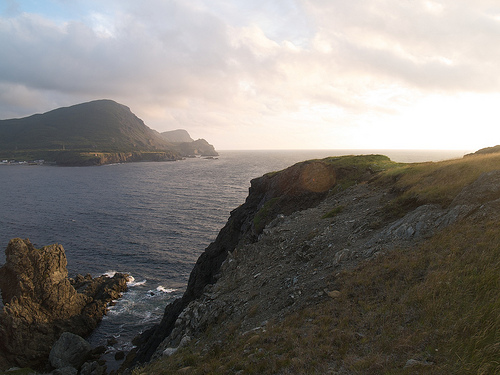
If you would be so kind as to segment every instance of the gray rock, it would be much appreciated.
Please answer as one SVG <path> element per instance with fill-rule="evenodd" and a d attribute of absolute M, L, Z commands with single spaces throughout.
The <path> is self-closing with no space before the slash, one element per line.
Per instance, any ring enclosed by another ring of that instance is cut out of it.
<path fill-rule="evenodd" d="M 169 356 L 173 355 L 177 350 L 177 348 L 167 348 L 163 351 L 163 355 L 168 357 Z"/>
<path fill-rule="evenodd" d="M 80 371 L 80 375 L 104 375 L 107 373 L 105 367 L 100 365 L 99 364 L 99 363 L 95 361 L 93 362 L 87 362 L 83 364 Z"/>
<path fill-rule="evenodd" d="M 61 369 L 67 367 L 71 367 L 79 369 L 85 361 L 91 351 L 91 347 L 89 343 L 81 337 L 65 331 L 53 346 L 50 352 L 49 359 L 52 366 L 58 369 Z"/>
<path fill-rule="evenodd" d="M 79 276 L 74 279 L 68 278 L 66 253 L 61 245 L 52 245 L 36 249 L 29 240 L 16 238 L 11 240 L 5 250 L 6 262 L 0 269 L 0 287 L 5 308 L 0 313 L 0 329 L 1 357 L 6 356 L 7 366 L 16 365 L 40 370 L 46 367 L 51 348 L 60 336 L 61 332 L 72 332 L 84 337 L 90 334 L 96 327 L 105 314 L 109 302 L 120 297 L 122 292 L 127 289 L 127 276 L 118 273 L 113 277 L 101 276 L 94 279 L 89 275 L 85 277 Z"/>
<path fill-rule="evenodd" d="M 78 373 L 77 369 L 76 369 L 72 367 L 65 367 L 63 368 L 57 369 L 51 372 L 51 375 L 77 375 Z"/>

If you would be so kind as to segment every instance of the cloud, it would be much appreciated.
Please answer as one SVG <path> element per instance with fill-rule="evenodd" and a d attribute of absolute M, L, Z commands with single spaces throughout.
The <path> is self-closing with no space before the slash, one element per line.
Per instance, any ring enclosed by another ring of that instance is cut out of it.
<path fill-rule="evenodd" d="M 300 122 L 307 129 L 335 129 L 342 134 L 349 127 L 355 130 L 369 117 L 395 116 L 428 95 L 455 95 L 461 93 L 486 93 L 498 91 L 500 54 L 495 47 L 500 35 L 500 6 L 494 1 L 480 0 L 350 1 L 339 0 L 249 1 L 195 0 L 189 2 L 150 0 L 139 3 L 129 0 L 98 2 L 85 2 L 57 3 L 58 15 L 50 18 L 50 9 L 40 13 L 28 11 L 13 1 L 0 19 L 0 44 L 3 48 L 0 63 L 0 108 L 3 118 L 23 115 L 98 98 L 112 98 L 129 106 L 150 126 L 162 130 L 181 127 L 193 129 L 202 136 L 208 131 L 227 142 L 227 134 L 243 129 L 256 134 L 271 126 L 283 133 L 287 125 L 300 134 Z"/>
<path fill-rule="evenodd" d="M 317 21 L 320 37 L 324 44 L 329 46 L 331 57 L 341 59 L 341 66 L 348 68 L 349 73 L 367 75 L 379 80 L 397 80 L 409 86 L 426 90 L 463 91 L 493 91 L 499 89 L 500 83 L 496 73 L 500 55 L 491 47 L 500 34 L 500 22 L 491 17 L 495 13 L 493 9 L 500 10 L 499 6 L 491 1 L 476 2 L 470 1 L 405 1 L 401 2 L 373 1 L 363 0 L 353 4 L 340 1 L 306 1 L 308 10 Z"/>

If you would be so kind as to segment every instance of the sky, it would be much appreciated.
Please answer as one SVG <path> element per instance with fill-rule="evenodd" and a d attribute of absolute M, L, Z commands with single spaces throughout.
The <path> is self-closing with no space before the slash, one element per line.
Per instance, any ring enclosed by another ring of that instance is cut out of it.
<path fill-rule="evenodd" d="M 472 150 L 500 144 L 500 2 L 495 0 L 84 0 L 0 0 L 0 119 L 16 118 L 97 99 L 111 99 L 127 106 L 150 127 L 158 131 L 186 129 L 194 139 L 205 138 L 219 150 L 246 149 L 449 149 Z"/>

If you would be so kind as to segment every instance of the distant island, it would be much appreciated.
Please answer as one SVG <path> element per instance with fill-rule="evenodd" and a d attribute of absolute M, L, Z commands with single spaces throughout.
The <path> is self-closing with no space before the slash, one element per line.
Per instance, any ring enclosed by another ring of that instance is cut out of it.
<path fill-rule="evenodd" d="M 187 131 L 181 129 L 168 132 L 160 133 L 150 128 L 127 107 L 112 100 L 98 100 L 67 107 L 59 108 L 48 112 L 17 119 L 0 120 L 0 161 L 43 161 L 60 165 L 99 165 L 119 162 L 179 160 L 186 157 L 195 156 L 215 157 L 219 154 L 205 139 L 193 140 Z"/>
<path fill-rule="evenodd" d="M 168 131 L 159 134 L 171 145 L 171 147 L 185 157 L 189 157 L 202 156 L 211 157 L 218 156 L 218 154 L 212 145 L 210 144 L 204 139 L 193 140 L 187 131 L 183 129 L 176 129 L 178 130 Z"/>

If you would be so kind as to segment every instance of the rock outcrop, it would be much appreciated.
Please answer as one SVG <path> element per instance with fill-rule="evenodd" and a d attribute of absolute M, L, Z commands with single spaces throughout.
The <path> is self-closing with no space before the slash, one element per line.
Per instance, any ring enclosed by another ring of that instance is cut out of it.
<path fill-rule="evenodd" d="M 193 301 L 202 296 L 206 286 L 215 283 L 222 264 L 235 248 L 246 243 L 250 244 L 256 242 L 265 227 L 279 214 L 289 215 L 293 212 L 313 207 L 320 203 L 337 184 L 355 175 L 359 178 L 359 182 L 370 178 L 372 172 L 369 165 L 363 166 L 353 171 L 340 168 L 333 163 L 322 160 L 313 160 L 299 163 L 280 172 L 269 173 L 261 177 L 252 180 L 248 196 L 244 204 L 232 211 L 227 223 L 220 231 L 215 241 L 208 246 L 198 259 L 190 275 L 187 288 L 182 298 L 175 301 L 166 307 L 163 318 L 159 325 L 153 327 L 134 340 L 137 347 L 128 356 L 125 366 L 149 361 L 157 350 L 160 344 L 170 335 L 181 312 Z"/>
<path fill-rule="evenodd" d="M 65 331 L 52 347 L 49 356 L 49 361 L 54 368 L 59 369 L 70 367 L 78 370 L 83 364 L 85 362 L 91 351 L 90 344 L 85 340 L 79 336 Z"/>
<path fill-rule="evenodd" d="M 500 201 L 499 171 L 484 174 L 469 186 L 465 187 L 450 207 L 426 204 L 419 207 L 399 219 L 382 223 L 378 221 L 382 209 L 393 197 L 388 189 L 368 184 L 360 184 L 327 197 L 317 206 L 288 215 L 279 215 L 267 225 L 254 243 L 241 244 L 229 254 L 221 266 L 215 283 L 206 285 L 201 295 L 189 303 L 178 316 L 171 332 L 157 348 L 152 360 L 173 354 L 187 342 L 198 340 L 209 327 L 214 337 L 224 337 L 224 333 L 237 328 L 237 333 L 241 336 L 251 337 L 265 331 L 269 321 L 279 321 L 293 313 L 315 305 L 325 300 L 338 298 L 341 292 L 327 288 L 336 284 L 336 277 L 342 270 L 351 269 L 364 262 L 397 248 L 402 249 L 410 248 L 420 241 L 430 237 L 438 231 L 460 220 L 468 220 L 471 224 L 478 221 L 483 216 L 498 220 Z M 333 207 L 344 207 L 333 217 L 324 217 Z"/>
<path fill-rule="evenodd" d="M 0 285 L 4 306 L 3 310 L 0 314 L 0 352 L 3 357 L 0 361 L 3 367 L 7 365 L 42 369 L 46 366 L 49 353 L 53 344 L 63 332 L 71 332 L 83 337 L 89 335 L 96 327 L 106 312 L 106 307 L 109 302 L 121 296 L 127 287 L 127 275 L 117 274 L 112 278 L 102 276 L 95 279 L 80 276 L 75 280 L 68 279 L 66 255 L 62 245 L 52 245 L 37 249 L 27 240 L 17 238 L 10 241 L 6 249 L 6 262 L 0 269 Z"/>

